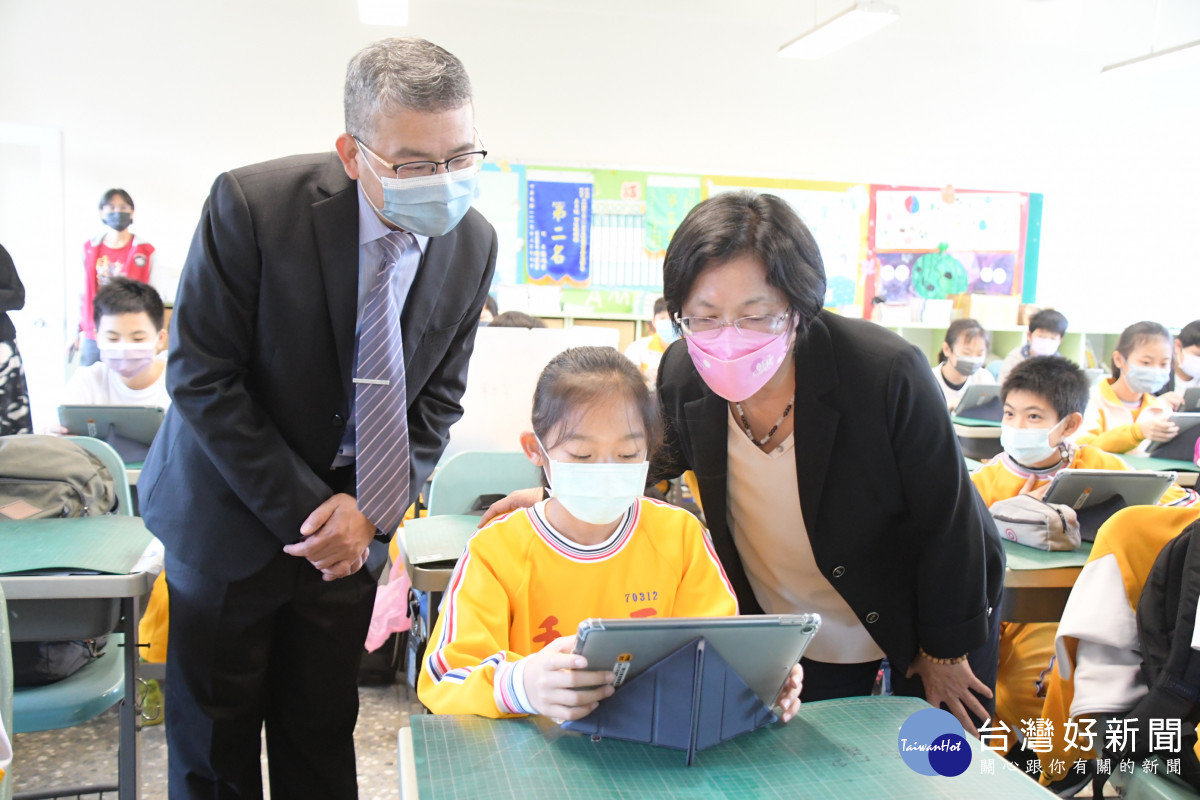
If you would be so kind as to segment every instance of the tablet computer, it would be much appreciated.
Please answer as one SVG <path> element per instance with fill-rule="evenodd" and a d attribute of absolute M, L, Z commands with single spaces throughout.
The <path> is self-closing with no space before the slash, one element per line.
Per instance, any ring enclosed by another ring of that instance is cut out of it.
<path fill-rule="evenodd" d="M 60 423 L 72 435 L 82 435 L 105 440 L 114 432 L 123 438 L 147 446 L 151 444 L 166 414 L 163 408 L 155 406 L 105 405 L 62 405 L 58 408 Z"/>
<path fill-rule="evenodd" d="M 1200 412 L 1200 386 L 1185 389 L 1183 401 L 1179 409 L 1180 412 Z"/>
<path fill-rule="evenodd" d="M 702 638 L 729 664 L 768 708 L 772 707 L 792 667 L 797 663 L 820 626 L 821 620 L 818 614 L 622 619 L 586 619 L 579 624 L 575 652 L 587 658 L 589 670 L 608 670 L 616 676 L 613 686 L 618 687 L 694 640 Z"/>
<path fill-rule="evenodd" d="M 1107 470 L 1065 469 L 1054 476 L 1043 498 L 1046 502 L 1070 506 L 1076 511 L 1082 540 L 1094 541 L 1097 530 L 1111 515 L 1128 506 L 1137 505 L 1154 505 L 1178 477 L 1172 472 L 1162 472 Z"/>
<path fill-rule="evenodd" d="M 1153 442 L 1147 447 L 1146 454 L 1158 458 L 1192 461 L 1195 455 L 1196 442 L 1200 435 L 1200 413 L 1192 412 L 1176 412 L 1169 415 L 1170 420 L 1178 426 L 1179 430 L 1175 437 L 1165 442 Z"/>
<path fill-rule="evenodd" d="M 1000 399 L 1000 386 L 993 384 L 973 384 L 966 387 L 962 396 L 953 411 L 954 416 L 996 422 L 1001 422 L 1003 415 L 1003 406 Z"/>

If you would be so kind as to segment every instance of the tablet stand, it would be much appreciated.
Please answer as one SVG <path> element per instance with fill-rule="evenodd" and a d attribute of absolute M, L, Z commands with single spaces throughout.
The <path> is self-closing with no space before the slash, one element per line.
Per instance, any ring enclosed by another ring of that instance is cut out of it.
<path fill-rule="evenodd" d="M 705 639 L 699 638 L 684 646 L 635 677 L 583 719 L 564 723 L 563 727 L 572 731 L 662 746 L 687 751 L 686 764 L 692 765 L 696 752 L 776 721 L 776 716 Z"/>

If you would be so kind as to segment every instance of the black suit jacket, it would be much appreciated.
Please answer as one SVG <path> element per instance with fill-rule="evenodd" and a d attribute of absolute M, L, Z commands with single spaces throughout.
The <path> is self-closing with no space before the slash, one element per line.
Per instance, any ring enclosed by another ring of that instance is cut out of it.
<path fill-rule="evenodd" d="M 218 177 L 206 202 L 182 275 L 171 326 L 168 386 L 174 401 L 148 456 L 138 484 L 142 512 L 149 528 L 183 561 L 218 578 L 232 581 L 255 573 L 286 544 L 298 541 L 301 522 L 331 494 L 329 470 L 343 436 L 350 410 L 358 280 L 358 191 L 334 153 L 285 158 L 236 170 Z M 411 487 L 421 487 L 443 451 L 451 424 L 458 419 L 477 322 L 494 270 L 497 240 L 493 227 L 473 209 L 451 233 L 430 240 L 402 312 L 411 459 Z"/>
<path fill-rule="evenodd" d="M 995 524 L 971 482 L 941 395 L 924 355 L 901 338 L 872 323 L 822 312 L 796 345 L 795 449 L 802 514 L 817 564 L 902 675 L 921 645 L 933 656 L 957 657 L 986 643 L 988 607 L 999 608 L 1005 558 Z M 714 545 L 739 598 L 743 613 L 761 613 L 739 558 L 727 521 L 727 403 L 702 382 L 682 341 L 670 346 L 661 362 L 658 387 L 665 420 L 665 445 L 654 461 L 653 482 L 694 469 Z"/>

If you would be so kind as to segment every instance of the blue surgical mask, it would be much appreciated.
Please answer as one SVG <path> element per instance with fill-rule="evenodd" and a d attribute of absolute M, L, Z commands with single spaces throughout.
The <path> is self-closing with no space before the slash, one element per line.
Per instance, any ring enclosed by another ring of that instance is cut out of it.
<path fill-rule="evenodd" d="M 1159 368 L 1148 366 L 1127 366 L 1122 374 L 1130 388 L 1135 392 L 1142 394 L 1153 394 L 1159 391 L 1169 380 L 1170 372 L 1168 367 Z"/>
<path fill-rule="evenodd" d="M 406 231 L 430 237 L 442 236 L 454 229 L 470 208 L 477 192 L 477 176 L 481 168 L 476 165 L 466 169 L 422 177 L 402 179 L 378 176 L 383 188 L 384 198 L 383 209 L 377 209 L 383 217 Z"/>
<path fill-rule="evenodd" d="M 1058 446 L 1050 445 L 1050 435 L 1059 425 L 1048 428 L 1020 428 L 1004 424 L 1001 427 L 1000 443 L 1003 449 L 1011 458 L 1020 464 L 1028 466 L 1037 464 L 1048 459 L 1058 451 Z"/>
<path fill-rule="evenodd" d="M 549 495 L 556 499 L 570 515 L 580 521 L 596 525 L 609 524 L 619 519 L 644 492 L 649 465 L 648 461 L 633 463 L 583 463 L 558 461 L 549 457 L 543 444 L 542 449 L 550 465 L 546 473 L 550 486 Z"/>
<path fill-rule="evenodd" d="M 679 336 L 672 322 L 668 320 L 659 320 L 653 322 L 657 334 L 665 346 L 668 346 L 679 338 Z"/>

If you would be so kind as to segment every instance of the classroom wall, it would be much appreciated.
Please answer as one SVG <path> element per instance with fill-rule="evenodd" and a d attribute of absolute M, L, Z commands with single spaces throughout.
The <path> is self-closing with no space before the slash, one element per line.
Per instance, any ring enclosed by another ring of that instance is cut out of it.
<path fill-rule="evenodd" d="M 158 245 L 161 270 L 180 269 L 207 189 L 219 171 L 274 156 L 327 149 L 341 130 L 341 84 L 345 63 L 362 44 L 385 35 L 412 33 L 437 41 L 463 58 L 475 82 L 479 128 L 494 156 L 538 163 L 566 163 L 1036 191 L 1046 194 L 1038 300 L 1064 307 L 1074 323 L 1111 328 L 1147 316 L 1178 326 L 1200 315 L 1200 290 L 1196 286 L 1191 232 L 1199 215 L 1200 66 L 1155 79 L 1101 82 L 1098 67 L 1149 48 L 1154 0 L 898 0 L 904 17 L 883 33 L 819 62 L 785 61 L 773 55 L 780 44 L 847 3 L 768 0 L 737 4 L 714 0 L 608 0 L 602 4 L 551 0 L 412 0 L 407 29 L 374 28 L 358 24 L 354 0 L 185 0 L 112 3 L 0 1 L 0 121 L 62 129 L 67 286 L 78 284 L 78 244 L 97 230 L 95 203 L 108 186 L 122 185 L 136 197 L 138 230 Z M 1200 37 L 1200 3 L 1163 0 L 1159 47 Z M 38 254 L 18 265 L 34 291 L 41 271 L 59 269 Z"/>

